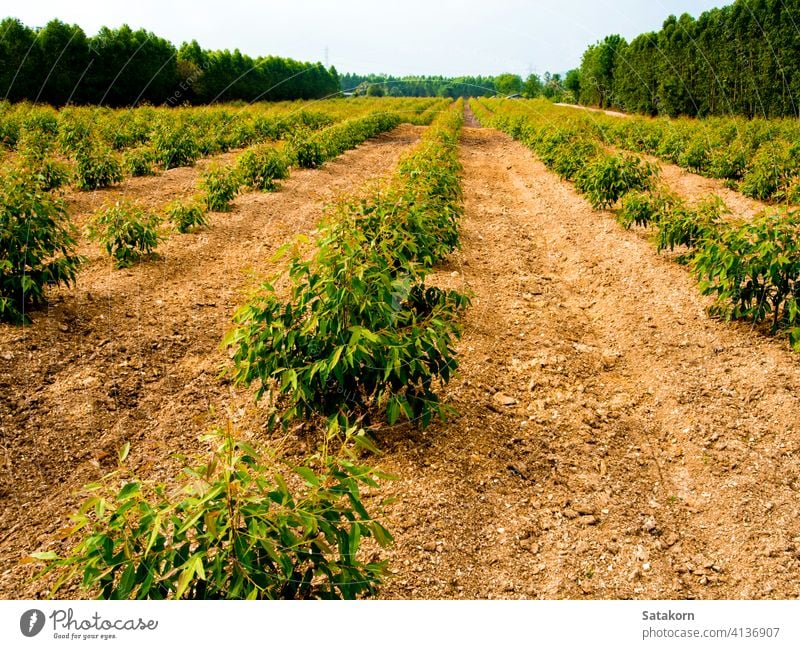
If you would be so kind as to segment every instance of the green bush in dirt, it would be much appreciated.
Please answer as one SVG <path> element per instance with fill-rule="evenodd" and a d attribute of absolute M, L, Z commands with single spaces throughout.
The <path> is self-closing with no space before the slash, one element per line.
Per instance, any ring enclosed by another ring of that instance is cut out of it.
<path fill-rule="evenodd" d="M 63 203 L 43 188 L 36 179 L 23 171 L 14 170 L 6 173 L 0 181 L 0 320 L 21 323 L 29 321 L 27 309 L 44 304 L 46 287 L 62 284 L 67 285 L 74 283 L 81 258 L 74 254 L 75 232 L 68 219 Z"/>
<path fill-rule="evenodd" d="M 770 321 L 772 332 L 786 331 L 795 350 L 800 351 L 800 211 L 764 213 L 747 223 L 722 228 L 717 236 L 705 239 L 694 257 L 693 269 L 700 282 L 702 293 L 715 296 L 715 303 L 709 311 L 714 315 L 730 320 L 743 319 L 757 324 Z"/>
<path fill-rule="evenodd" d="M 575 182 L 576 188 L 585 194 L 594 209 L 603 209 L 611 206 L 626 194 L 631 191 L 648 189 L 653 179 L 657 174 L 657 167 L 633 155 L 611 155 L 598 156 L 577 173 Z"/>
<path fill-rule="evenodd" d="M 75 155 L 76 164 L 74 174 L 74 185 L 81 190 L 93 190 L 109 186 L 122 181 L 123 177 L 122 167 L 115 154 L 107 145 L 95 143 L 81 148 Z"/>
<path fill-rule="evenodd" d="M 593 159 L 601 153 L 600 147 L 593 141 L 581 138 L 557 148 L 554 152 L 550 168 L 562 178 L 566 180 L 573 180 L 579 172 L 582 169 Z"/>
<path fill-rule="evenodd" d="M 192 166 L 200 155 L 197 137 L 186 124 L 175 124 L 165 121 L 156 125 L 151 138 L 151 145 L 155 153 L 156 159 L 165 169 L 170 169 L 183 166 Z"/>
<path fill-rule="evenodd" d="M 618 222 L 626 229 L 630 229 L 633 225 L 645 227 L 658 222 L 679 202 L 677 197 L 665 191 L 635 191 L 627 194 L 622 198 L 620 208 L 617 215 Z"/>
<path fill-rule="evenodd" d="M 207 215 L 203 205 L 199 201 L 176 201 L 169 204 L 165 209 L 166 215 L 174 224 L 179 233 L 186 233 L 196 228 L 204 227 L 208 225 Z"/>
<path fill-rule="evenodd" d="M 287 153 L 291 161 L 298 166 L 302 168 L 316 168 L 322 165 L 324 161 L 324 153 L 319 137 L 309 130 L 299 129 L 293 132 L 287 143 Z"/>
<path fill-rule="evenodd" d="M 705 173 L 710 162 L 710 143 L 707 135 L 703 133 L 698 133 L 687 143 L 686 147 L 679 157 L 678 164 L 682 167 L 695 173 L 701 174 Z"/>
<path fill-rule="evenodd" d="M 240 178 L 245 185 L 254 189 L 265 191 L 274 191 L 278 186 L 276 180 L 286 179 L 289 175 L 289 160 L 285 154 L 271 146 L 264 146 L 251 149 L 243 153 L 237 160 L 237 170 Z"/>
<path fill-rule="evenodd" d="M 710 153 L 708 169 L 709 177 L 734 181 L 741 179 L 746 170 L 749 158 L 748 152 L 739 144 L 735 142 L 728 145 L 723 145 L 713 148 Z"/>
<path fill-rule="evenodd" d="M 785 142 L 768 142 L 760 147 L 752 162 L 751 166 L 745 174 L 740 184 L 740 191 L 746 196 L 760 200 L 769 200 L 788 186 L 792 177 L 796 174 L 800 165 L 800 160 L 791 154 L 789 147 Z"/>
<path fill-rule="evenodd" d="M 87 114 L 79 109 L 69 107 L 62 110 L 59 115 L 59 123 L 57 140 L 60 148 L 63 152 L 73 154 L 85 148 L 92 139 L 92 125 Z"/>
<path fill-rule="evenodd" d="M 680 159 L 687 147 L 691 136 L 691 133 L 676 125 L 670 125 L 665 131 L 664 135 L 657 149 L 656 154 L 659 157 L 675 164 L 679 164 Z"/>
<path fill-rule="evenodd" d="M 677 247 L 682 246 L 693 250 L 705 240 L 716 236 L 723 216 L 729 211 L 720 198 L 715 195 L 710 197 L 693 207 L 682 201 L 678 201 L 671 205 L 669 209 L 662 212 L 657 223 L 658 232 L 657 237 L 659 252 L 668 249 L 673 250 Z M 684 256 L 683 260 L 687 260 L 691 255 L 691 251 L 688 256 Z"/>
<path fill-rule="evenodd" d="M 130 176 L 137 177 L 146 176 L 155 174 L 156 153 L 151 147 L 143 146 L 127 150 L 123 155 L 123 163 L 125 170 Z"/>
<path fill-rule="evenodd" d="M 203 193 L 203 197 L 208 211 L 225 212 L 230 211 L 230 204 L 237 194 L 241 185 L 241 178 L 235 168 L 226 166 L 214 165 L 207 170 L 201 178 L 199 188 Z"/>
<path fill-rule="evenodd" d="M 269 393 L 281 398 L 282 413 L 273 415 L 270 422 L 287 424 L 297 417 L 351 415 L 366 416 L 372 408 L 384 408 L 389 423 L 394 423 L 401 414 L 424 425 L 446 412 L 434 391 L 438 384 L 447 382 L 457 366 L 453 346 L 460 333 L 458 316 L 468 303 L 467 298 L 454 291 L 447 292 L 424 286 L 424 274 L 409 261 L 401 273 L 393 250 L 408 248 L 399 239 L 409 235 L 386 233 L 376 247 L 360 228 L 343 227 L 330 230 L 318 242 L 318 252 L 308 261 L 297 251 L 290 261 L 289 273 L 292 283 L 288 300 L 280 299 L 271 285 L 263 285 L 260 294 L 236 314 L 236 327 L 224 341 L 234 348 L 234 378 L 237 383 L 259 383 L 258 396 Z"/>
<path fill-rule="evenodd" d="M 117 268 L 129 267 L 144 256 L 152 254 L 162 237 L 159 233 L 160 218 L 156 214 L 148 213 L 139 205 L 126 201 L 120 201 L 109 207 L 100 210 L 88 227 L 88 235 L 102 244 L 109 255 L 113 257 Z"/>
<path fill-rule="evenodd" d="M 23 173 L 30 173 L 32 178 L 43 190 L 48 191 L 60 188 L 69 183 L 70 179 L 73 175 L 70 167 L 60 161 L 49 158 L 31 162 L 29 168 Z"/>
<path fill-rule="evenodd" d="M 31 558 L 48 563 L 43 575 L 53 570 L 59 574 L 51 595 L 55 595 L 65 585 L 78 585 L 96 591 L 99 599 L 352 599 L 373 593 L 381 582 L 386 563 L 360 560 L 362 538 L 371 537 L 384 547 L 393 541 L 387 529 L 367 513 L 361 495 L 362 487 L 377 488 L 376 479 L 388 477 L 369 467 L 357 464 L 348 443 L 336 457 L 324 451 L 298 466 L 270 457 L 227 431 L 207 462 L 187 468 L 169 484 L 154 484 L 123 468 L 86 487 L 85 500 L 73 518 L 72 534 L 79 542 L 63 557 L 53 552 L 35 553 Z M 121 463 L 128 453 L 127 445 L 120 453 Z M 346 436 L 348 440 L 356 435 L 351 429 Z"/>

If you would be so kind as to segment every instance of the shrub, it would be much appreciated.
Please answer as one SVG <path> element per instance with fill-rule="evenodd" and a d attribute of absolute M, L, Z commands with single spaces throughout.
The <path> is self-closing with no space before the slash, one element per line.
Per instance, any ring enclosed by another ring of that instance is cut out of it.
<path fill-rule="evenodd" d="M 47 286 L 74 283 L 81 258 L 74 254 L 74 229 L 69 223 L 63 203 L 49 193 L 33 178 L 23 172 L 9 171 L 0 184 L 0 320 L 18 323 L 28 322 L 27 308 L 41 305 L 45 300 L 44 290 Z"/>
<path fill-rule="evenodd" d="M 53 590 L 53 595 L 65 584 L 80 580 L 84 587 L 98 590 L 99 599 L 352 599 L 373 592 L 382 579 L 385 563 L 360 561 L 361 538 L 372 537 L 383 547 L 393 541 L 389 532 L 366 512 L 360 491 L 363 486 L 377 487 L 376 478 L 387 477 L 371 468 L 355 463 L 351 454 L 343 452 L 337 457 L 324 454 L 312 457 L 303 466 L 281 465 L 228 432 L 207 463 L 184 470 L 177 480 L 178 486 L 149 483 L 122 469 L 86 489 L 88 496 L 74 517 L 73 533 L 82 538 L 64 558 L 52 552 L 33 554 L 33 558 L 48 562 L 45 572 L 57 569 L 61 574 Z M 119 455 L 124 461 L 127 447 Z"/>
<path fill-rule="evenodd" d="M 93 190 L 109 186 L 122 181 L 123 177 L 122 167 L 111 149 L 105 145 L 95 144 L 80 149 L 76 155 L 75 182 L 76 187 L 81 190 Z"/>
<path fill-rule="evenodd" d="M 154 150 L 156 159 L 166 169 L 193 165 L 200 154 L 197 138 L 187 125 L 175 125 L 168 122 L 162 122 L 157 125 L 152 135 L 151 144 Z"/>
<path fill-rule="evenodd" d="M 576 188 L 585 194 L 594 209 L 601 209 L 609 207 L 630 191 L 647 189 L 650 185 L 652 179 L 657 173 L 657 167 L 635 156 L 625 155 L 604 155 L 595 159 L 583 168 L 576 176 Z"/>
<path fill-rule="evenodd" d="M 152 175 L 155 173 L 154 166 L 156 159 L 156 153 L 151 147 L 138 147 L 125 151 L 123 158 L 123 163 L 126 171 L 130 176 L 138 177 Z"/>
<path fill-rule="evenodd" d="M 677 196 L 664 192 L 633 191 L 623 197 L 617 219 L 626 230 L 634 225 L 645 227 L 654 223 L 658 223 L 672 208 L 678 201 Z"/>
<path fill-rule="evenodd" d="M 201 177 L 200 188 L 204 193 L 204 200 L 208 211 L 226 212 L 230 210 L 230 203 L 238 193 L 241 181 L 235 168 L 214 165 Z"/>
<path fill-rule="evenodd" d="M 234 377 L 237 383 L 259 382 L 258 396 L 270 390 L 284 398 L 281 420 L 286 423 L 298 417 L 355 413 L 362 417 L 371 407 L 383 407 L 391 424 L 402 414 L 425 425 L 436 415 L 446 414 L 434 392 L 437 382 L 447 382 L 457 366 L 452 343 L 461 335 L 456 319 L 469 300 L 455 291 L 445 292 L 426 288 L 423 277 L 411 262 L 405 264 L 405 271 L 398 273 L 398 266 L 406 261 L 396 259 L 393 252 L 406 246 L 388 231 L 376 247 L 365 232 L 351 223 L 329 230 L 318 242 L 318 251 L 309 262 L 296 253 L 290 263 L 289 274 L 292 284 L 289 300 L 281 300 L 270 285 L 263 286 L 261 293 L 235 315 L 237 327 L 226 337 L 226 344 L 234 347 Z M 277 413 L 271 423 L 279 421 Z"/>
<path fill-rule="evenodd" d="M 87 229 L 90 237 L 100 242 L 114 259 L 117 269 L 130 266 L 144 255 L 151 255 L 161 239 L 158 230 L 161 221 L 157 215 L 145 212 L 140 206 L 129 202 L 119 202 L 100 211 Z"/>
<path fill-rule="evenodd" d="M 254 148 L 245 152 L 238 158 L 237 169 L 242 182 L 246 185 L 255 189 L 265 191 L 274 191 L 278 186 L 275 180 L 286 179 L 289 175 L 289 161 L 284 153 L 268 146 Z"/>
<path fill-rule="evenodd" d="M 186 233 L 195 228 L 208 226 L 208 222 L 204 206 L 197 202 L 193 201 L 189 202 L 176 201 L 166 206 L 166 214 L 173 222 L 180 233 Z"/>
<path fill-rule="evenodd" d="M 565 180 L 573 180 L 580 170 L 584 167 L 594 158 L 600 153 L 600 147 L 595 143 L 589 140 L 583 139 L 579 139 L 573 142 L 566 143 L 556 149 L 553 154 L 551 166 L 552 170 Z"/>
<path fill-rule="evenodd" d="M 800 211 L 762 214 L 749 223 L 723 228 L 717 236 L 706 240 L 694 256 L 693 269 L 701 284 L 702 293 L 716 297 L 711 313 L 727 319 L 745 319 L 757 324 L 771 319 L 771 331 L 787 330 L 795 350 L 800 351 Z"/>
<path fill-rule="evenodd" d="M 691 250 L 698 246 L 701 242 L 716 235 L 723 215 L 728 212 L 727 208 L 719 197 L 714 195 L 694 207 L 689 206 L 681 201 L 676 202 L 667 210 L 662 213 L 658 222 L 658 251 L 668 249 L 673 250 L 679 246 L 685 246 Z"/>
<path fill-rule="evenodd" d="M 324 161 L 323 149 L 318 137 L 308 130 L 298 129 L 291 136 L 288 142 L 287 151 L 293 163 L 302 168 L 316 168 L 322 165 Z"/>
<path fill-rule="evenodd" d="M 790 154 L 788 146 L 782 142 L 767 142 L 759 148 L 750 168 L 744 176 L 740 185 L 740 191 L 746 196 L 760 200 L 769 200 L 788 186 L 791 177 L 795 174 L 800 163 Z"/>

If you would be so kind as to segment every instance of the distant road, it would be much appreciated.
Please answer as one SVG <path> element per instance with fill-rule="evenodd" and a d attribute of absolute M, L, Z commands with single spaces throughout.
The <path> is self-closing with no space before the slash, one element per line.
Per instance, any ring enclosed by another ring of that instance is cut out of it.
<path fill-rule="evenodd" d="M 578 105 L 563 103 L 557 103 L 554 105 L 589 111 L 594 112 L 599 112 L 603 113 L 607 115 L 618 117 L 628 117 L 628 115 L 624 113 L 615 111 L 605 110 Z"/>

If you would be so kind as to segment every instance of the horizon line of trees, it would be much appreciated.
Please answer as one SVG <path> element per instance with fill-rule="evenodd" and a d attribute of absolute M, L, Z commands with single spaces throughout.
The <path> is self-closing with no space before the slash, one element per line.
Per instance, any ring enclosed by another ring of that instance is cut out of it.
<path fill-rule="evenodd" d="M 236 50 L 205 50 L 194 40 L 177 48 L 170 42 L 143 29 L 133 30 L 126 24 L 114 30 L 103 26 L 95 36 L 88 37 L 81 27 L 54 20 L 39 28 L 30 28 L 14 17 L 0 21 L 0 100 L 41 102 L 59 106 L 67 104 L 93 104 L 115 106 L 129 106 L 144 102 L 156 105 L 206 104 L 221 101 L 289 100 L 322 98 L 340 92 L 340 79 L 334 67 L 327 69 L 320 63 L 299 62 L 292 59 L 274 56 L 251 57 Z"/>
<path fill-rule="evenodd" d="M 800 0 L 736 0 L 733 4 L 704 12 L 696 19 L 688 14 L 668 17 L 660 31 L 641 34 L 629 43 L 620 35 L 610 35 L 588 48 L 574 77 L 579 103 L 654 115 L 703 117 L 708 115 L 737 114 L 749 117 L 797 117 L 800 113 Z"/>
<path fill-rule="evenodd" d="M 351 92 L 357 95 L 414 97 L 448 97 L 453 99 L 460 98 L 501 95 L 505 96 L 518 95 L 528 98 L 543 97 L 556 100 L 571 99 L 572 96 L 560 74 L 546 72 L 543 77 L 531 73 L 525 80 L 519 75 L 507 73 L 494 76 L 464 76 L 456 77 L 434 76 L 405 76 L 399 77 L 391 75 L 369 74 L 365 75 L 349 73 L 340 75 L 342 92 Z"/>

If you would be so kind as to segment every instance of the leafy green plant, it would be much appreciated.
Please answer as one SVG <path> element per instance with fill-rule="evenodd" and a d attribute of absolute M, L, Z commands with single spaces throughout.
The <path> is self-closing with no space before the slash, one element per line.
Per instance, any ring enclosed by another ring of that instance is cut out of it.
<path fill-rule="evenodd" d="M 213 165 L 203 174 L 200 184 L 200 188 L 203 193 L 207 211 L 226 212 L 230 210 L 230 204 L 237 194 L 241 185 L 241 180 L 236 168 L 217 165 Z"/>
<path fill-rule="evenodd" d="M 204 227 L 208 225 L 207 216 L 203 205 L 197 201 L 176 201 L 169 204 L 165 209 L 167 217 L 171 219 L 180 233 L 186 233 L 196 228 Z"/>
<path fill-rule="evenodd" d="M 116 156 L 108 146 L 100 144 L 83 146 L 76 154 L 75 185 L 79 190 L 93 190 L 109 186 L 122 181 L 123 177 L 122 167 Z"/>
<path fill-rule="evenodd" d="M 635 156 L 627 155 L 603 155 L 596 158 L 584 167 L 576 176 L 576 188 L 585 194 L 591 205 L 596 209 L 603 209 L 611 206 L 627 193 L 631 191 L 648 189 L 652 180 L 657 174 L 657 167 Z"/>
<path fill-rule="evenodd" d="M 321 142 L 312 132 L 303 129 L 299 129 L 292 133 L 287 145 L 287 151 L 293 163 L 302 168 L 316 168 L 322 165 L 324 161 L 324 154 Z"/>
<path fill-rule="evenodd" d="M 190 166 L 194 164 L 200 154 L 197 138 L 187 124 L 172 124 L 168 120 L 157 124 L 152 135 L 151 142 L 157 161 L 166 169 L 170 169 L 183 166 Z"/>
<path fill-rule="evenodd" d="M 594 158 L 600 153 L 600 148 L 595 142 L 581 138 L 576 140 L 562 145 L 554 150 L 550 167 L 554 171 L 562 178 L 566 180 L 573 180 L 580 171 Z"/>
<path fill-rule="evenodd" d="M 681 201 L 674 202 L 668 210 L 663 211 L 657 224 L 658 228 L 657 238 L 659 251 L 667 249 L 673 250 L 680 245 L 693 250 L 703 241 L 716 235 L 723 215 L 729 211 L 721 199 L 714 195 L 692 207 Z"/>
<path fill-rule="evenodd" d="M 771 199 L 788 185 L 792 176 L 796 173 L 800 162 L 789 153 L 788 145 L 781 142 L 766 142 L 758 151 L 749 170 L 745 174 L 740 184 L 740 191 L 746 196 L 761 200 L 767 200 Z"/>
<path fill-rule="evenodd" d="M 634 225 L 642 227 L 646 227 L 654 223 L 658 223 L 679 202 L 676 196 L 666 191 L 649 192 L 645 191 L 635 191 L 627 194 L 623 197 L 617 217 L 618 222 L 627 230 Z"/>
<path fill-rule="evenodd" d="M 163 237 L 159 233 L 160 218 L 156 214 L 148 213 L 138 205 L 123 200 L 100 211 L 89 225 L 88 232 L 90 237 L 100 242 L 114 259 L 116 268 L 129 267 L 144 255 L 150 255 Z"/>
<path fill-rule="evenodd" d="M 710 313 L 728 319 L 745 319 L 757 324 L 770 320 L 772 333 L 786 330 L 795 349 L 800 352 L 800 211 L 765 213 L 748 223 L 722 228 L 717 236 L 705 240 L 694 257 L 693 269 L 701 283 L 701 291 L 716 298 Z"/>
<path fill-rule="evenodd" d="M 289 177 L 289 160 L 284 153 L 270 146 L 264 146 L 251 149 L 243 153 L 237 160 L 237 169 L 242 182 L 246 185 L 255 189 L 265 191 L 273 191 L 279 186 L 275 181 Z"/>
<path fill-rule="evenodd" d="M 72 534 L 81 540 L 63 557 L 51 552 L 33 554 L 33 558 L 48 563 L 45 573 L 56 569 L 60 574 L 52 593 L 77 581 L 104 599 L 351 599 L 373 593 L 382 580 L 385 563 L 361 561 L 361 539 L 371 537 L 384 547 L 393 541 L 389 532 L 367 513 L 361 497 L 361 487 L 377 488 L 376 479 L 389 477 L 357 462 L 347 446 L 336 456 L 321 452 L 298 467 L 264 454 L 229 431 L 218 433 L 222 441 L 207 463 L 185 469 L 171 485 L 148 483 L 124 468 L 85 488 L 87 498 L 73 518 Z M 124 447 L 119 456 L 123 462 L 129 447 Z M 350 429 L 347 440 L 357 433 Z"/>
<path fill-rule="evenodd" d="M 156 161 L 156 152 L 150 147 L 143 146 L 127 150 L 123 156 L 123 164 L 126 172 L 130 175 L 136 177 L 146 176 L 155 174 L 154 165 Z"/>
<path fill-rule="evenodd" d="M 470 299 L 455 291 L 443 291 L 425 284 L 427 269 L 456 244 L 460 194 L 456 140 L 462 117 L 456 114 L 439 118 L 418 147 L 402 161 L 390 186 L 377 189 L 368 198 L 348 200 L 336 207 L 329 221 L 321 226 L 315 253 L 309 258 L 296 246 L 289 261 L 290 297 L 283 301 L 268 283 L 235 316 L 236 325 L 224 342 L 234 348 L 234 380 L 239 383 L 258 383 L 258 398 L 268 392 L 276 405 L 271 424 L 316 415 L 331 417 L 368 417 L 373 408 L 383 408 L 390 425 L 402 416 L 426 426 L 435 416 L 445 416 L 447 411 L 439 401 L 435 388 L 448 381 L 457 365 L 453 346 L 461 331 L 457 320 Z"/>
<path fill-rule="evenodd" d="M 45 287 L 63 284 L 68 286 L 74 282 L 82 259 L 74 253 L 75 237 L 74 227 L 69 223 L 64 204 L 44 189 L 36 179 L 18 171 L 9 171 L 0 183 L 0 320 L 20 323 L 29 322 L 27 309 L 45 303 Z"/>

